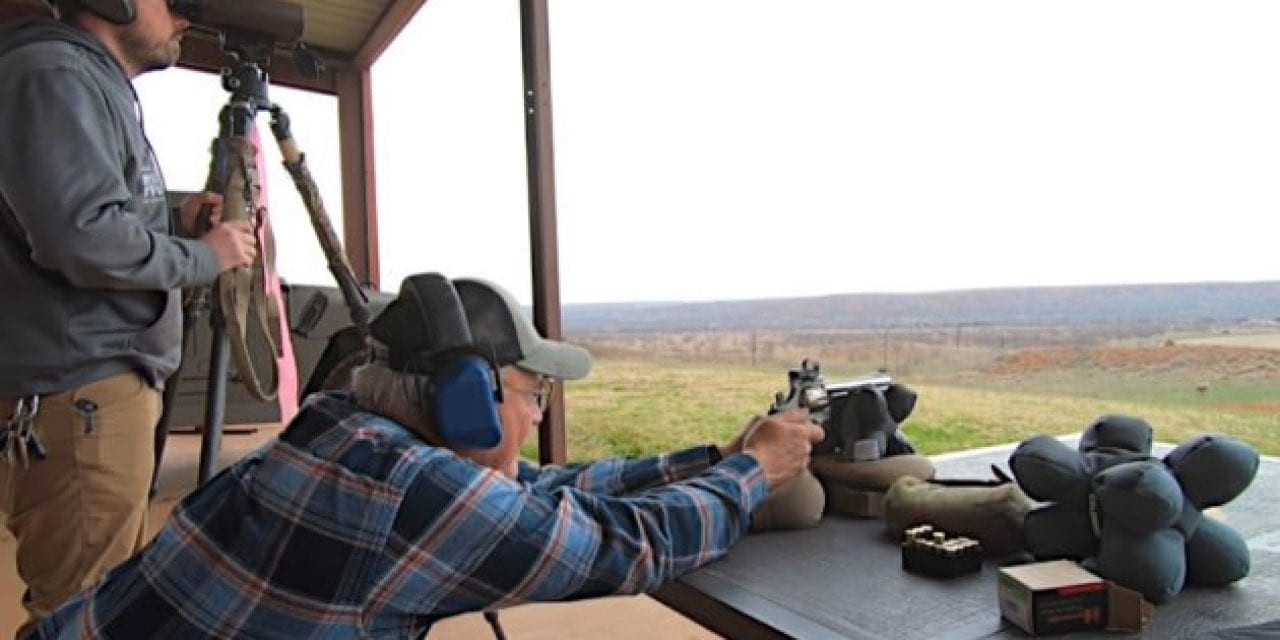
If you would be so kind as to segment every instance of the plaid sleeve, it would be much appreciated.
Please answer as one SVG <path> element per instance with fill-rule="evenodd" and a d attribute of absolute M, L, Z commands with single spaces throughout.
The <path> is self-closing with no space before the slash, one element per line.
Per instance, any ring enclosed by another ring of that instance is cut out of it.
<path fill-rule="evenodd" d="M 512 481 L 490 470 L 467 476 L 427 474 L 409 490 L 393 533 L 391 555 L 402 559 L 383 580 L 372 601 L 400 610 L 442 616 L 521 603 L 646 592 L 723 555 L 748 529 L 751 512 L 764 501 L 767 489 L 763 473 L 753 457 L 737 455 L 695 477 L 623 496 L 601 495 L 566 485 L 550 490 Z"/>
<path fill-rule="evenodd" d="M 694 476 L 706 470 L 717 456 L 713 456 L 714 447 L 699 446 L 663 455 L 637 459 L 615 458 L 585 464 L 565 465 L 547 465 L 540 468 L 530 467 L 527 473 L 522 471 L 520 479 L 541 490 L 549 490 L 561 487 L 573 487 L 585 492 L 603 495 L 622 495 L 647 489 Z"/>
<path fill-rule="evenodd" d="M 317 394 L 276 442 L 234 464 L 183 500 L 153 543 L 95 587 L 68 603 L 39 628 L 39 637 L 150 640 L 181 638 L 421 637 L 434 620 L 454 614 L 537 600 L 557 600 L 646 591 L 723 555 L 747 530 L 752 512 L 766 499 L 764 474 L 754 457 L 738 454 L 707 470 L 707 451 L 690 450 L 662 458 L 584 466 L 579 484 L 640 487 L 694 468 L 705 471 L 692 477 L 620 495 L 588 492 L 571 484 L 549 487 L 519 482 L 442 449 L 419 444 L 408 432 L 381 419 L 357 412 L 343 397 Z"/>

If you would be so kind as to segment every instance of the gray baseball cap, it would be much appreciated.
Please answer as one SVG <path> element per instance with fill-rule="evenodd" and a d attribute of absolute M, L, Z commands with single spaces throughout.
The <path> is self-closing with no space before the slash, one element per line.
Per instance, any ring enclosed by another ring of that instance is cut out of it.
<path fill-rule="evenodd" d="M 455 278 L 452 282 L 463 304 L 474 345 L 491 356 L 497 366 L 515 365 L 532 372 L 559 379 L 580 379 L 589 374 L 593 360 L 589 352 L 582 347 L 542 337 L 514 297 L 507 291 L 494 283 L 476 278 Z"/>

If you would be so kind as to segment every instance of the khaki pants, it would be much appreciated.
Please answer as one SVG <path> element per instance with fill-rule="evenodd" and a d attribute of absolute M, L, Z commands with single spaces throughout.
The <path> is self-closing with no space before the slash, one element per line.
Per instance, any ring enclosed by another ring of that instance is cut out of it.
<path fill-rule="evenodd" d="M 149 486 L 153 467 L 153 437 L 161 406 L 161 395 L 136 374 L 128 373 L 101 380 L 72 391 L 41 397 L 34 430 L 49 453 L 46 461 L 32 461 L 28 469 L 14 468 L 0 460 L 0 509 L 8 513 L 8 527 L 17 541 L 17 569 L 28 588 L 22 603 L 30 615 L 18 638 L 70 597 L 99 580 L 106 571 L 130 557 L 145 544 Z M 13 412 L 14 398 L 0 399 L 0 417 L 6 421 Z"/>

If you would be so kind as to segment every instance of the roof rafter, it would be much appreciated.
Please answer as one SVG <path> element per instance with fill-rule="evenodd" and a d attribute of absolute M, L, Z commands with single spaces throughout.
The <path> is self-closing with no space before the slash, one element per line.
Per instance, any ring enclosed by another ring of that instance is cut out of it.
<path fill-rule="evenodd" d="M 391 0 L 353 56 L 353 62 L 359 67 L 370 67 L 385 51 L 427 0 Z"/>

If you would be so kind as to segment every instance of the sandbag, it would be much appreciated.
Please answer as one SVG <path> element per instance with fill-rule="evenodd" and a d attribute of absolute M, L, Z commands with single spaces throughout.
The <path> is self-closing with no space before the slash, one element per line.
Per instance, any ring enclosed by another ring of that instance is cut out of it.
<path fill-rule="evenodd" d="M 825 495 L 821 484 L 807 469 L 799 476 L 774 489 L 761 507 L 755 511 L 752 518 L 751 531 L 756 532 L 761 531 L 812 528 L 819 524 L 825 506 Z"/>
<path fill-rule="evenodd" d="M 811 468 L 821 482 L 826 495 L 826 511 L 856 518 L 882 518 L 884 511 L 884 494 L 888 487 L 899 478 L 909 476 L 927 480 L 934 476 L 935 468 L 928 458 L 912 454 L 893 456 L 876 460 L 852 462 L 845 461 L 838 454 L 814 456 Z"/>
<path fill-rule="evenodd" d="M 911 454 L 886 457 L 877 460 L 854 462 L 847 462 L 834 455 L 814 456 L 811 465 L 814 474 L 827 483 L 836 483 L 853 488 L 872 491 L 885 491 L 899 478 L 906 476 L 927 480 L 934 477 L 935 467 L 927 457 Z"/>
<path fill-rule="evenodd" d="M 951 535 L 959 535 L 977 539 L 982 545 L 987 557 L 1001 557 L 1026 550 L 1021 533 L 1021 525 L 1033 503 L 1014 483 L 1009 482 L 993 486 L 945 486 L 905 475 L 894 482 L 885 494 L 884 517 L 888 533 L 896 539 L 901 537 L 906 529 L 922 524 L 928 524 Z"/>

